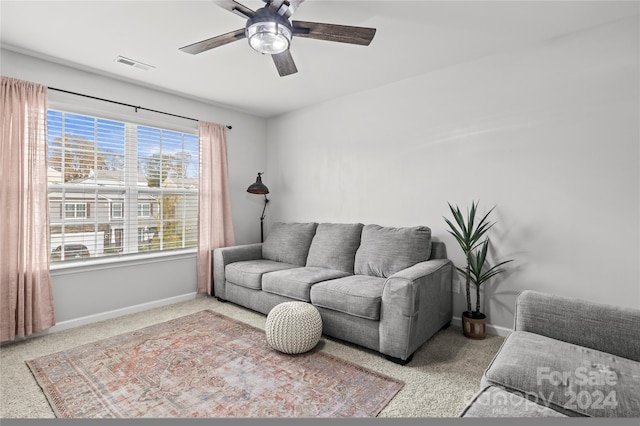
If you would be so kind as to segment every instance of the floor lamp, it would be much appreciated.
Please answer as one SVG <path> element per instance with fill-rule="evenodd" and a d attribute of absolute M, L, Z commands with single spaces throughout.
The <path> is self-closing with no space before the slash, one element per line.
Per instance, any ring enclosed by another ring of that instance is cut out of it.
<path fill-rule="evenodd" d="M 247 192 L 254 194 L 264 195 L 264 206 L 260 220 L 261 242 L 264 242 L 264 222 L 266 207 L 269 201 L 265 195 L 269 193 L 269 189 L 262 183 L 261 175 L 264 173 L 259 172 L 257 176 L 256 182 L 252 184 L 247 188 Z"/>

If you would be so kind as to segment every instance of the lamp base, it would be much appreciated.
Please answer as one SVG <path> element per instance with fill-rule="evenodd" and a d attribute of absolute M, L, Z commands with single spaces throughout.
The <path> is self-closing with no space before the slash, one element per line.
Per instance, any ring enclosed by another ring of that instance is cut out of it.
<path fill-rule="evenodd" d="M 269 201 L 265 194 L 265 202 L 262 214 L 260 218 L 261 239 L 261 243 L 265 242 L 264 241 L 264 221 L 266 208 Z"/>

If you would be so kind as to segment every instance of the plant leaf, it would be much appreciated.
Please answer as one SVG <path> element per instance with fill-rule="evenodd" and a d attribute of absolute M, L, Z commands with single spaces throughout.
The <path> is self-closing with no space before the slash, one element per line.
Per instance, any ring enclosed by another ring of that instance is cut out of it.
<path fill-rule="evenodd" d="M 456 227 L 446 218 L 444 219 L 451 228 L 450 232 L 449 233 L 454 236 L 458 243 L 464 252 L 466 250 L 466 246 L 467 244 L 464 237 Z"/>
<path fill-rule="evenodd" d="M 460 230 L 460 234 L 462 235 L 464 240 L 467 240 L 469 232 L 461 212 L 458 206 L 457 205 L 455 209 L 450 205 L 451 210 L 455 220 Z"/>
<path fill-rule="evenodd" d="M 455 267 L 456 269 L 461 275 L 466 276 L 466 269 L 458 267 Z"/>
<path fill-rule="evenodd" d="M 512 261 L 512 260 L 503 261 L 491 267 L 487 270 L 483 272 L 482 270 L 485 263 L 489 245 L 489 240 L 487 237 L 481 244 L 481 249 L 473 253 L 468 256 L 469 265 L 471 273 L 471 279 L 478 287 L 488 280 L 498 274 L 504 272 L 504 269 L 500 269 L 501 266 Z"/>
<path fill-rule="evenodd" d="M 475 231 L 474 231 L 471 239 L 472 241 L 472 247 L 476 247 L 479 245 L 478 242 L 482 237 L 495 223 L 487 222 L 488 217 L 490 213 L 494 210 L 495 206 L 489 210 L 480 221 L 476 227 Z"/>
<path fill-rule="evenodd" d="M 476 206 L 475 202 L 472 201 L 470 210 L 468 210 L 468 224 L 469 232 L 472 232 L 474 223 L 476 210 Z"/>
<path fill-rule="evenodd" d="M 493 266 L 488 270 L 483 273 L 477 274 L 473 273 L 471 278 L 473 282 L 477 285 L 481 285 L 488 280 L 496 275 L 501 274 L 499 273 L 505 272 L 505 269 L 500 269 L 500 265 L 501 266 L 514 260 L 508 260 L 499 263 Z"/>

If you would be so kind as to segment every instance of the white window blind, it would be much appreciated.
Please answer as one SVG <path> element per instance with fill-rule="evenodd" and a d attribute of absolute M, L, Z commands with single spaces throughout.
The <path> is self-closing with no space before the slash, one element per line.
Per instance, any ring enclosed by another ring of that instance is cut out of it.
<path fill-rule="evenodd" d="M 146 252 L 187 249 L 197 245 L 198 171 L 198 135 L 57 110 L 49 110 L 47 116 L 48 148 L 48 183 L 52 261 L 60 262 L 78 259 L 77 252 L 83 253 L 82 259 Z"/>

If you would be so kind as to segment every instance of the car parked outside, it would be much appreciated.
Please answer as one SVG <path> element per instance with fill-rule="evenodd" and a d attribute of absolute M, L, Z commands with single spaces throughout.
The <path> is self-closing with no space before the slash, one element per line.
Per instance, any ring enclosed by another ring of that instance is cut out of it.
<path fill-rule="evenodd" d="M 79 244 L 65 244 L 64 247 L 64 260 L 82 259 L 90 257 L 90 253 L 88 249 L 85 245 Z M 51 261 L 59 261 L 63 260 L 62 256 L 63 252 L 63 246 L 59 245 L 52 251 L 51 256 Z"/>

